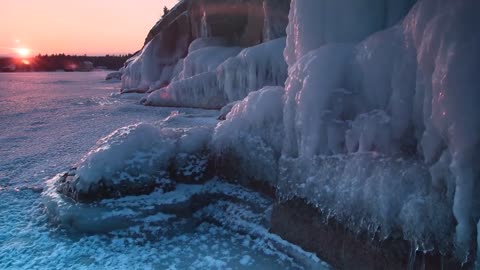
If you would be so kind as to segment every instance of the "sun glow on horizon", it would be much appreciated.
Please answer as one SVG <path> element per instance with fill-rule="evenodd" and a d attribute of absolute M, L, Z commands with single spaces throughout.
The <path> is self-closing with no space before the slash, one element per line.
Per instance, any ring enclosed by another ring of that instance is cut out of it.
<path fill-rule="evenodd" d="M 30 55 L 31 51 L 30 49 L 26 48 L 16 48 L 15 50 L 17 54 L 21 57 L 28 57 Z"/>
<path fill-rule="evenodd" d="M 2 13 L 0 17 L 0 56 L 13 56 L 22 59 L 17 48 L 27 48 L 31 50 L 29 58 L 39 54 L 57 54 L 103 56 L 107 54 L 113 55 L 133 53 L 142 48 L 146 36 L 148 32 L 162 16 L 164 6 L 171 9 L 179 0 L 141 0 L 141 4 L 130 0 L 85 0 L 81 1 L 47 0 L 43 1 L 35 0 L 5 0 L 1 2 Z M 128 23 L 123 22 L 128 18 Z"/>

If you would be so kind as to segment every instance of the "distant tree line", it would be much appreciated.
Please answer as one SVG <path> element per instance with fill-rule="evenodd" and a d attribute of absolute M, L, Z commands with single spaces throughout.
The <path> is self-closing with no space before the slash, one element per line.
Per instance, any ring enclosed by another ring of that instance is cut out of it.
<path fill-rule="evenodd" d="M 15 67 L 15 71 L 47 71 L 66 70 L 70 70 L 74 67 L 80 67 L 86 62 L 92 63 L 94 68 L 100 68 L 112 70 L 116 70 L 120 69 L 128 58 L 132 57 L 132 54 L 114 55 L 97 56 L 77 55 L 68 55 L 61 53 L 62 54 L 40 55 L 26 59 L 11 58 L 0 58 L 0 71 L 12 71 L 11 66 Z"/>

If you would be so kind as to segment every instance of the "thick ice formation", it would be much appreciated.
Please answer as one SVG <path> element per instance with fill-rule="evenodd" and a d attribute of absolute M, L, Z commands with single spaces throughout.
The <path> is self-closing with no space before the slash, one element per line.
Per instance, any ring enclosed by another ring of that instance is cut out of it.
<path fill-rule="evenodd" d="M 355 227 L 390 234 L 393 227 L 401 228 L 404 238 L 416 242 L 421 248 L 448 247 L 454 241 L 459 256 L 464 259 L 472 242 L 479 211 L 478 202 L 474 195 L 479 187 L 475 180 L 479 178 L 480 117 L 475 101 L 480 99 L 478 88 L 480 82 L 475 73 L 480 67 L 480 36 L 474 27 L 479 24 L 480 2 L 471 0 L 463 1 L 423 0 L 416 4 L 401 24 L 374 34 L 358 44 L 365 37 L 390 25 L 403 14 L 412 1 L 371 1 L 371 5 L 354 1 L 345 6 L 340 2 L 292 0 L 285 56 L 290 69 L 286 87 L 286 98 L 284 111 L 285 139 L 282 159 L 280 163 L 280 185 L 286 191 L 308 199 L 326 212 Z M 458 224 L 453 238 L 453 216 Z M 398 218 L 392 217 L 390 213 L 398 213 Z M 442 221 L 430 222 L 440 217 Z M 338 42 L 352 42 L 344 45 Z"/>
<path fill-rule="evenodd" d="M 161 89 L 152 92 L 145 100 L 143 104 L 155 106 L 171 106 L 198 107 L 212 109 L 219 109 L 227 103 L 222 90 L 218 87 L 216 71 L 217 67 L 227 59 L 232 56 L 236 55 L 241 49 L 237 47 L 201 47 L 205 42 L 203 39 L 202 42 L 198 41 L 193 43 L 190 48 L 191 52 L 177 65 L 175 73 L 179 70 L 178 75 L 174 76 L 170 85 Z"/>
<path fill-rule="evenodd" d="M 219 89 L 215 72 L 205 72 L 186 79 L 173 82 L 168 86 L 154 91 L 145 98 L 142 103 L 149 106 L 160 106 L 183 107 L 187 107 L 211 109 L 219 109 L 225 105 L 227 101 L 222 91 Z"/>
<path fill-rule="evenodd" d="M 328 43 L 349 42 L 359 42 L 370 34 L 390 26 L 397 22 L 404 16 L 415 1 L 416 0 L 371 0 L 363 1 L 347 0 L 339 1 L 317 0 L 292 0 L 289 16 L 289 24 L 287 27 L 287 47 L 285 51 L 286 60 L 289 66 L 293 65 L 299 59 L 310 51 Z"/>
<path fill-rule="evenodd" d="M 280 38 L 252 47 L 241 50 L 237 47 L 215 47 L 210 45 L 222 43 L 222 39 L 202 38 L 194 41 L 190 46 L 189 53 L 185 59 L 179 61 L 173 72 L 172 82 L 168 86 L 152 92 L 143 102 L 147 105 L 158 106 L 174 106 L 197 107 L 211 109 L 219 109 L 230 102 L 240 100 L 247 96 L 249 92 L 257 90 L 265 86 L 282 86 L 287 76 L 287 67 L 283 57 L 283 50 L 285 46 L 285 38 Z"/>
<path fill-rule="evenodd" d="M 145 45 L 143 49 L 134 56 L 127 62 L 122 79 L 122 92 L 145 92 L 151 88 L 152 84 L 159 85 L 168 83 L 171 79 L 173 69 L 179 60 L 184 56 L 189 44 L 189 36 L 180 37 L 178 41 L 174 42 L 174 47 L 172 47 L 172 42 L 168 40 L 170 37 L 167 32 L 156 35 L 150 42 Z"/>
<path fill-rule="evenodd" d="M 280 38 L 266 42 L 256 46 L 244 49 L 235 57 L 230 58 L 220 65 L 217 71 L 218 81 L 220 87 L 224 92 L 229 102 L 240 100 L 247 96 L 249 92 L 257 90 L 265 86 L 283 86 L 287 75 L 287 67 L 283 55 L 283 51 L 285 47 L 285 38 Z"/>
<path fill-rule="evenodd" d="M 200 48 L 196 48 L 194 47 L 199 46 L 198 43 L 194 43 L 192 48 L 187 57 L 183 61 L 183 69 L 179 75 L 178 80 L 186 79 L 191 77 L 202 73 L 215 71 L 219 65 L 223 63 L 227 59 L 239 53 L 241 49 L 238 47 L 215 47 L 211 46 Z"/>
<path fill-rule="evenodd" d="M 282 119 L 283 97 L 284 88 L 278 87 L 266 87 L 262 89 L 251 93 L 243 100 L 235 104 L 227 116 L 225 121 L 220 122 L 215 129 L 214 135 L 212 141 L 215 148 L 216 154 L 219 158 L 224 159 L 229 156 L 232 156 L 233 167 L 240 172 L 240 177 L 271 182 L 272 186 L 276 184 L 278 166 L 277 161 L 281 152 L 283 128 Z"/>

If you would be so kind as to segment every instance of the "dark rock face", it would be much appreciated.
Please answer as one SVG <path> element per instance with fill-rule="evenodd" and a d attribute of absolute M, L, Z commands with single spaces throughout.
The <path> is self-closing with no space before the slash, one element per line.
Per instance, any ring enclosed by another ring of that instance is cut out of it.
<path fill-rule="evenodd" d="M 429 252 L 425 253 L 417 251 L 410 243 L 401 239 L 393 239 L 379 240 L 362 234 L 358 235 L 332 219 L 327 219 L 312 206 L 299 199 L 293 199 L 288 201 L 277 203 L 274 207 L 272 212 L 271 231 L 286 240 L 300 246 L 308 251 L 313 252 L 337 269 L 465 269 L 473 268 L 472 263 L 462 264 L 450 254 L 442 255 L 437 252 Z"/>
<path fill-rule="evenodd" d="M 160 20 L 159 20 L 149 32 L 145 40 L 144 44 L 146 44 L 150 41 L 158 34 L 165 29 L 169 27 L 170 24 L 174 21 L 181 15 L 187 11 L 188 7 L 189 1 L 181 1 L 170 12 Z"/>
<path fill-rule="evenodd" d="M 290 0 L 266 0 L 263 2 L 264 22 L 264 26 L 263 35 L 264 41 L 271 40 L 286 36 L 286 27 L 288 24 L 288 17 L 290 6 Z"/>
<path fill-rule="evenodd" d="M 185 0 L 180 2 L 153 27 L 148 34 L 145 40 L 145 45 L 157 35 L 163 32 L 167 32 L 168 39 L 172 42 L 178 37 L 185 35 L 180 35 L 174 30 L 169 30 L 172 28 L 179 28 L 174 24 L 180 24 L 189 33 L 190 41 L 200 37 L 222 37 L 229 41 L 231 45 L 247 47 L 256 45 L 265 41 L 272 40 L 286 35 L 285 30 L 288 23 L 288 15 L 290 4 L 290 0 Z M 179 21 L 180 16 L 188 19 L 183 18 Z"/>
<path fill-rule="evenodd" d="M 114 183 L 107 179 L 103 179 L 97 184 L 85 191 L 77 189 L 77 184 L 80 180 L 79 176 L 76 173 L 76 168 L 72 168 L 60 177 L 56 183 L 57 192 L 73 199 L 78 202 L 87 203 L 97 201 L 102 199 L 117 198 L 132 195 L 140 195 L 152 193 L 156 189 L 161 189 L 165 192 L 167 192 L 175 189 L 175 182 L 156 176 L 152 176 L 147 179 L 136 179 L 136 181 L 122 181 L 119 183 Z"/>
<path fill-rule="evenodd" d="M 195 37 L 209 36 L 218 37 L 223 37 L 232 44 L 240 45 L 240 44 L 248 46 L 248 44 L 254 45 L 261 42 L 261 32 L 253 33 L 248 25 L 254 23 L 250 20 L 259 18 L 262 15 L 255 16 L 251 13 L 253 8 L 256 7 L 256 11 L 261 13 L 261 2 L 257 0 L 235 1 L 225 0 L 199 0 L 190 2 L 189 12 L 191 19 L 193 33 Z"/>
<path fill-rule="evenodd" d="M 212 155 L 211 159 L 211 163 L 214 168 L 215 174 L 223 179 L 224 179 L 251 189 L 271 198 L 276 198 L 276 188 L 266 181 L 245 176 L 242 172 L 238 165 L 238 157 L 231 152 L 226 151 L 219 155 Z"/>

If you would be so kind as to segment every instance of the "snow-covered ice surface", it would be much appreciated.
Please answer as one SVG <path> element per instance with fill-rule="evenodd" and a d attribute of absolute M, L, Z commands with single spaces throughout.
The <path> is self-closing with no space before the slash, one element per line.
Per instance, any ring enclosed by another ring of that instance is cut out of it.
<path fill-rule="evenodd" d="M 157 123 L 171 114 L 175 110 L 192 118 L 218 115 L 218 111 L 145 107 L 138 105 L 136 100 L 122 98 L 110 94 L 119 89 L 119 83 L 104 83 L 106 72 L 82 73 L 30 73 L 0 74 L 0 269 L 7 269 L 257 269 L 297 269 L 303 267 L 321 269 L 326 267 L 318 258 L 270 234 L 262 224 L 268 219 L 270 200 L 258 194 L 233 185 L 215 181 L 208 182 L 206 186 L 196 185 L 179 185 L 175 191 L 165 194 L 155 192 L 149 195 L 125 197 L 121 199 L 104 200 L 94 205 L 75 204 L 47 191 L 41 195 L 46 180 L 76 163 L 94 146 L 97 140 L 120 128 L 139 123 Z M 178 217 L 173 214 L 154 211 L 163 203 L 182 202 L 192 195 L 207 191 L 221 193 L 243 201 L 239 204 L 220 198 L 213 204 L 196 212 L 192 217 Z"/>

